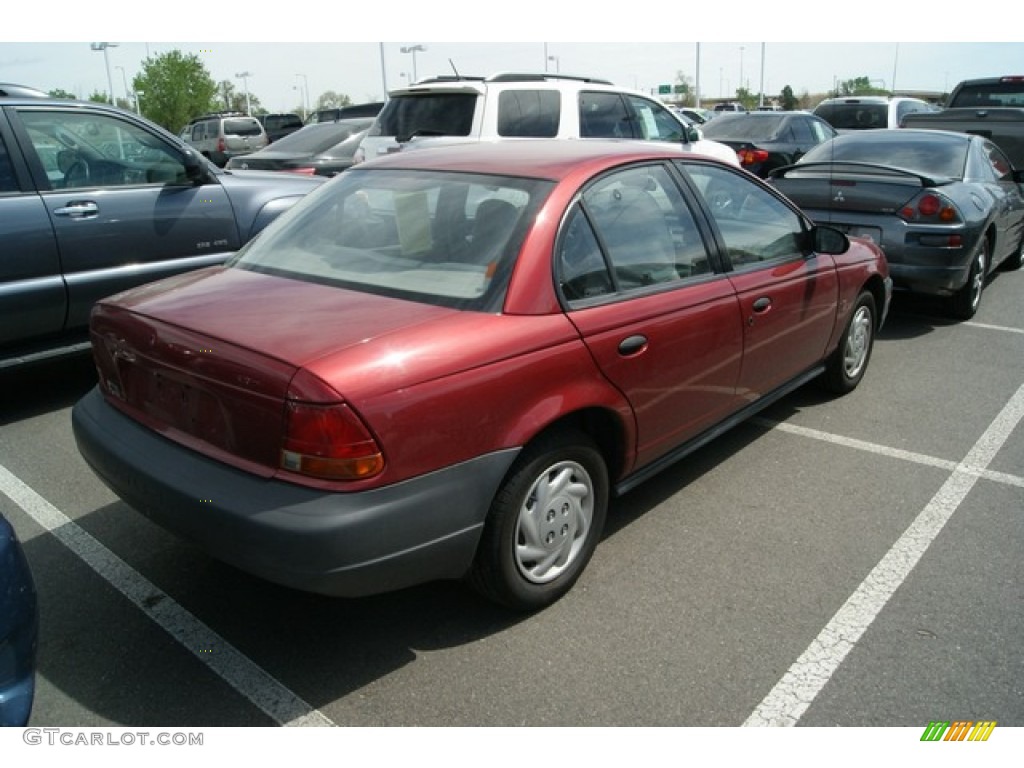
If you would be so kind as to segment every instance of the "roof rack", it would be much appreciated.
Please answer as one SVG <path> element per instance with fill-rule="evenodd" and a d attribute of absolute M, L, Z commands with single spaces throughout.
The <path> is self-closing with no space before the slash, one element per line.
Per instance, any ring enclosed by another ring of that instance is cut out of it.
<path fill-rule="evenodd" d="M 507 72 L 501 72 L 485 78 L 486 82 L 544 81 L 551 80 L 567 80 L 608 85 L 613 84 L 610 80 L 585 76 L 543 72 L 539 73 Z"/>

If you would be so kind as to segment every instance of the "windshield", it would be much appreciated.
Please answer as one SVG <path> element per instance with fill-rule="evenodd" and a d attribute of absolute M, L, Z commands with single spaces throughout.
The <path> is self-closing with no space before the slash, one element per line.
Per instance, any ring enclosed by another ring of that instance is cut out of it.
<path fill-rule="evenodd" d="M 968 140 L 967 135 L 951 135 L 922 131 L 908 131 L 904 128 L 868 134 L 849 134 L 819 145 L 806 153 L 799 163 L 843 161 L 858 162 L 890 166 L 914 171 L 923 175 L 959 179 L 963 178 L 967 158 Z"/>
<path fill-rule="evenodd" d="M 349 120 L 337 122 L 319 123 L 307 126 L 274 142 L 272 149 L 276 152 L 289 152 L 313 154 L 318 154 L 324 152 L 352 136 L 368 128 L 373 121 L 371 117 L 357 120 Z"/>
<path fill-rule="evenodd" d="M 508 280 L 526 230 L 553 184 L 542 180 L 448 172 L 358 169 L 349 171 L 304 199 L 229 262 L 233 266 L 302 280 L 463 309 L 500 311 Z"/>

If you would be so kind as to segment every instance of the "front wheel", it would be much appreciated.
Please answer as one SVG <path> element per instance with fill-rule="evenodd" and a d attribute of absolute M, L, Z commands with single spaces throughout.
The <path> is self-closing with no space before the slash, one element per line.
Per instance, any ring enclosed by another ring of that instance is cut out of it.
<path fill-rule="evenodd" d="M 829 390 L 838 394 L 845 394 L 855 389 L 865 374 L 871 354 L 877 325 L 876 318 L 876 304 L 873 295 L 868 291 L 863 291 L 858 298 L 842 338 L 837 348 L 828 359 L 824 376 L 824 383 Z"/>
<path fill-rule="evenodd" d="M 551 604 L 570 590 L 590 559 L 603 530 L 608 501 L 608 472 L 603 458 L 590 438 L 577 431 L 566 431 L 545 437 L 525 448 L 496 495 L 485 523 L 477 555 L 469 575 L 470 584 L 485 597 L 517 610 L 535 610 Z"/>

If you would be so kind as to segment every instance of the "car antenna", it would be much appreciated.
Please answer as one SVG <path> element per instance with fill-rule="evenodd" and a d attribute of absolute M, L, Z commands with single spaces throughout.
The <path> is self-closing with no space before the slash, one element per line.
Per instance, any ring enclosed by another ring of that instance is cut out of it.
<path fill-rule="evenodd" d="M 454 64 L 453 60 L 450 57 L 448 60 L 451 67 L 457 79 L 461 79 L 461 76 Z"/>

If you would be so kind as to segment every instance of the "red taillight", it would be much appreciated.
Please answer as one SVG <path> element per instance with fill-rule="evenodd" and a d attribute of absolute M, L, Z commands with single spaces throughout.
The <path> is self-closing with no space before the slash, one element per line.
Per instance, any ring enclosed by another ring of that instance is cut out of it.
<path fill-rule="evenodd" d="M 764 162 L 768 159 L 768 152 L 761 149 L 741 149 L 737 151 L 737 155 L 740 161 L 741 165 L 751 165 Z"/>
<path fill-rule="evenodd" d="M 900 209 L 900 215 L 904 220 L 913 221 L 948 223 L 958 222 L 960 218 L 957 210 L 952 203 L 942 196 L 931 192 L 921 194 L 912 201 Z"/>
<path fill-rule="evenodd" d="M 286 407 L 286 429 L 281 451 L 281 467 L 289 471 L 326 480 L 359 480 L 372 477 L 384 470 L 384 458 L 375 440 L 355 413 L 344 404 L 319 405 L 289 401 Z"/>
<path fill-rule="evenodd" d="M 302 167 L 300 168 L 291 168 L 283 169 L 288 172 L 302 175 L 311 176 L 316 175 L 316 169 L 312 167 Z"/>

